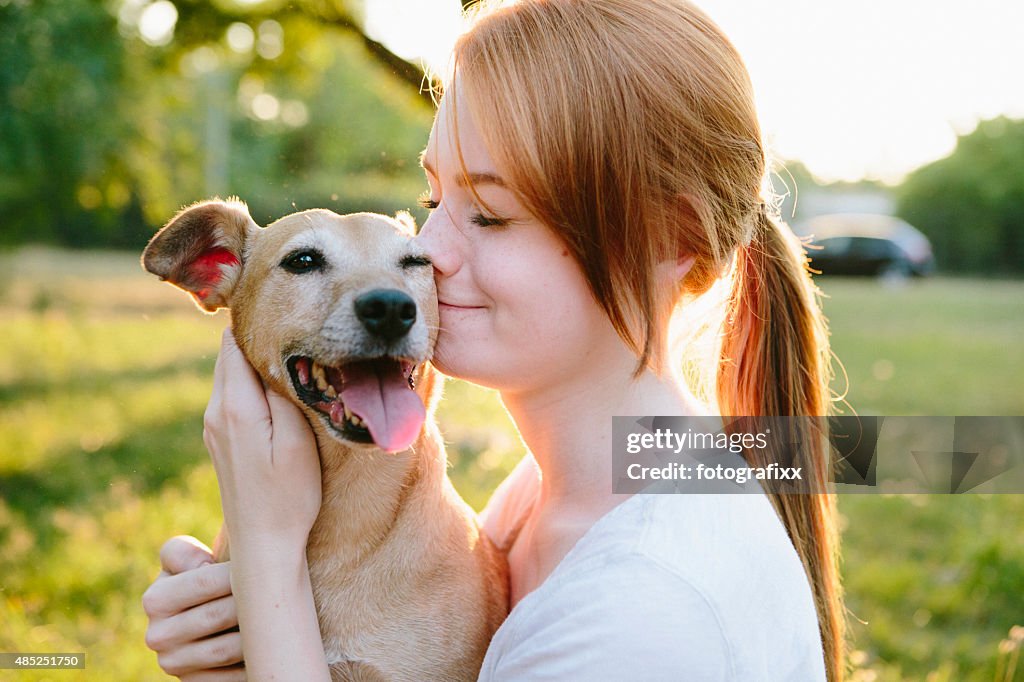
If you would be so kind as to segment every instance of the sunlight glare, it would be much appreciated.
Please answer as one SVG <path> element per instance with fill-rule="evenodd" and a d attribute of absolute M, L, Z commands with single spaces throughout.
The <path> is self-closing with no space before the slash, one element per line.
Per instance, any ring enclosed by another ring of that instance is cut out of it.
<path fill-rule="evenodd" d="M 816 176 L 827 181 L 869 178 L 897 184 L 910 170 L 951 153 L 957 136 L 971 131 L 978 120 L 1001 115 L 1024 117 L 1024 88 L 1018 87 L 1024 68 L 1024 42 L 1016 35 L 1024 24 L 1024 2 L 978 0 L 969 7 L 953 0 L 863 0 L 857 3 L 786 0 L 770 3 L 738 3 L 733 0 L 695 0 L 735 44 L 751 73 L 764 135 L 777 157 L 802 160 Z M 366 4 L 366 30 L 404 59 L 422 58 L 435 69 L 444 69 L 450 48 L 461 30 L 459 0 L 375 0 Z"/>
<path fill-rule="evenodd" d="M 226 39 L 230 48 L 234 51 L 241 54 L 246 54 L 252 50 L 255 43 L 255 34 L 252 28 L 248 24 L 241 22 L 234 22 L 228 28 L 226 34 Z"/>
<path fill-rule="evenodd" d="M 164 46 L 171 42 L 178 17 L 178 13 L 174 4 L 168 0 L 158 0 L 143 8 L 138 23 L 139 32 L 144 42 L 152 46 Z"/>
<path fill-rule="evenodd" d="M 366 4 L 366 30 L 370 36 L 387 44 L 389 48 L 401 57 L 414 62 L 422 60 L 436 72 L 445 70 L 452 47 L 462 28 L 461 5 L 458 0 L 375 0 Z"/>

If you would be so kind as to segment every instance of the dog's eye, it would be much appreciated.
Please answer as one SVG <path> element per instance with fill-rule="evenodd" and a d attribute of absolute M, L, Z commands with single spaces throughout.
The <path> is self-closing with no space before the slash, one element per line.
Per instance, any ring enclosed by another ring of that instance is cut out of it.
<path fill-rule="evenodd" d="M 400 262 L 400 266 L 405 269 L 414 267 L 431 266 L 432 262 L 430 259 L 424 256 L 410 255 L 406 255 Z"/>
<path fill-rule="evenodd" d="M 319 251 L 313 250 L 301 250 L 290 254 L 283 259 L 281 263 L 281 267 L 295 274 L 301 274 L 317 270 L 322 269 L 324 262 L 323 256 Z"/>

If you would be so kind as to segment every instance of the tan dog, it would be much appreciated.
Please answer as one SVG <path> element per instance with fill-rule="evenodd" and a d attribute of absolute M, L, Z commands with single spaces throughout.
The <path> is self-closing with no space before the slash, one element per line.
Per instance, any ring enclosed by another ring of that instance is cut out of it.
<path fill-rule="evenodd" d="M 230 306 L 234 335 L 241 350 L 266 383 L 304 409 L 317 437 L 322 473 L 323 505 L 309 537 L 307 559 L 325 649 L 334 680 L 476 680 L 489 640 L 508 613 L 508 589 L 506 560 L 480 530 L 474 513 L 457 494 L 446 475 L 446 454 L 432 415 L 442 382 L 428 363 L 437 334 L 437 305 L 431 265 L 411 241 L 411 224 L 369 213 L 341 216 L 325 210 L 306 211 L 285 217 L 264 228 L 257 226 L 242 203 L 202 202 L 181 212 L 152 239 L 142 257 L 147 270 L 191 293 L 205 311 Z"/>

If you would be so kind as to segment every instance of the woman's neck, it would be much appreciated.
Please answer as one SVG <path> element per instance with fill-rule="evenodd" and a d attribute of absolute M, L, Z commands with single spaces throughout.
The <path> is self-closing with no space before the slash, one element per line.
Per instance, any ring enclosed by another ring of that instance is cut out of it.
<path fill-rule="evenodd" d="M 652 370 L 646 370 L 636 379 L 632 378 L 637 358 L 623 346 L 620 352 L 607 353 L 602 362 L 589 362 L 567 380 L 563 377 L 528 391 L 502 392 L 501 396 L 525 443 L 540 467 L 542 474 L 540 506 L 550 509 L 563 508 L 574 510 L 607 509 L 622 500 L 612 495 L 612 417 L 617 416 L 664 415 L 692 415 L 705 413 L 702 405 L 667 372 L 661 379 Z"/>

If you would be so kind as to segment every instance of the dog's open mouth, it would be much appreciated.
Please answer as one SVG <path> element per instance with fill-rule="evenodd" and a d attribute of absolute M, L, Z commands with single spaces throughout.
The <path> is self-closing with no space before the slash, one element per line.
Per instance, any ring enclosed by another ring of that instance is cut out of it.
<path fill-rule="evenodd" d="M 389 453 L 407 449 L 417 439 L 425 419 L 425 409 L 422 401 L 416 393 L 413 375 L 416 366 L 411 362 L 386 357 L 348 362 L 336 367 L 324 366 L 308 356 L 290 356 L 286 363 L 296 394 L 304 403 L 324 416 L 326 421 L 341 437 L 354 442 L 375 444 Z"/>

